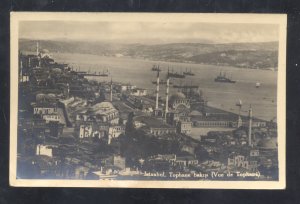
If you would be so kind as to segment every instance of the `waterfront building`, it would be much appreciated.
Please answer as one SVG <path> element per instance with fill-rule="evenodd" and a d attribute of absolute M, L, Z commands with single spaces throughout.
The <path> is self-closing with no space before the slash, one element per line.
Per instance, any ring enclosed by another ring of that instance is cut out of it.
<path fill-rule="evenodd" d="M 176 133 L 176 127 L 170 125 L 165 123 L 161 120 L 158 119 L 154 117 L 148 116 L 138 116 L 134 118 L 134 123 L 137 124 L 141 124 L 140 126 L 145 132 L 156 136 L 160 136 L 162 135 Z"/>
<path fill-rule="evenodd" d="M 134 96 L 146 96 L 147 94 L 147 90 L 146 89 L 138 88 L 134 88 L 136 89 L 132 89 L 130 94 Z"/>
<path fill-rule="evenodd" d="M 193 126 L 198 127 L 213 127 L 232 128 L 237 128 L 238 126 L 238 119 L 237 121 L 238 116 L 236 114 L 228 112 L 220 113 L 212 113 L 206 112 L 206 114 L 200 115 L 191 115 L 191 121 L 193 122 Z M 257 128 L 266 127 L 267 123 L 267 122 L 253 117 L 252 122 L 252 128 Z M 248 128 L 249 124 L 248 120 L 245 116 L 241 116 L 243 122 L 242 123 L 242 127 L 244 127 Z"/>

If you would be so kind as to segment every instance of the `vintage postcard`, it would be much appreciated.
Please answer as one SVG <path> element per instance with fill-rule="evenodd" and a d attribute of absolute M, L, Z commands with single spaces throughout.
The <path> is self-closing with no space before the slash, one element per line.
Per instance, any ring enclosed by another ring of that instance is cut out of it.
<path fill-rule="evenodd" d="M 286 91 L 286 14 L 195 14 L 167 13 L 60 13 L 12 12 L 11 17 L 11 45 L 10 176 L 10 186 L 56 187 L 191 188 L 243 189 L 285 189 Z"/>

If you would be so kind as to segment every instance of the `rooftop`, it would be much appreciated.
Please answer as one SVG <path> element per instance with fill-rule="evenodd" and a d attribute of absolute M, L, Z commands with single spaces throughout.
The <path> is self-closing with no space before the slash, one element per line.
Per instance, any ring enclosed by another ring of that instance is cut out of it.
<path fill-rule="evenodd" d="M 173 127 L 165 123 L 161 120 L 154 118 L 156 117 L 146 116 L 138 116 L 133 119 L 136 121 L 137 121 L 141 122 L 145 124 L 149 127 L 154 128 L 173 128 Z"/>

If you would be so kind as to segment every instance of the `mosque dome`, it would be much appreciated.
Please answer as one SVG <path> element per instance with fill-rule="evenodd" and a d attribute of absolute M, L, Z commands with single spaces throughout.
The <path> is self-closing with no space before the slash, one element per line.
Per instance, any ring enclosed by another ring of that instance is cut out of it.
<path fill-rule="evenodd" d="M 51 70 L 55 73 L 61 73 L 62 71 L 62 70 L 58 68 L 55 68 Z"/>
<path fill-rule="evenodd" d="M 47 94 L 47 98 L 51 99 L 55 99 L 56 95 L 52 93 L 48 93 L 50 94 Z"/>
<path fill-rule="evenodd" d="M 49 50 L 45 49 L 43 49 L 42 48 L 41 53 L 49 53 Z"/>
<path fill-rule="evenodd" d="M 105 101 L 105 102 L 98 103 L 93 106 L 94 111 L 95 110 L 102 109 L 114 109 L 114 107 L 112 103 L 108 102 Z"/>
<path fill-rule="evenodd" d="M 176 93 L 171 96 L 169 102 L 170 100 L 170 103 L 174 102 L 175 100 L 184 99 L 186 98 L 184 94 L 180 92 L 178 92 Z"/>
<path fill-rule="evenodd" d="M 203 113 L 199 112 L 201 111 L 194 110 L 192 111 L 191 111 L 189 115 L 192 116 L 203 116 Z"/>
<path fill-rule="evenodd" d="M 261 149 L 269 150 L 276 149 L 277 147 L 277 145 L 276 138 L 265 138 L 267 139 L 263 139 L 258 142 L 257 146 Z"/>

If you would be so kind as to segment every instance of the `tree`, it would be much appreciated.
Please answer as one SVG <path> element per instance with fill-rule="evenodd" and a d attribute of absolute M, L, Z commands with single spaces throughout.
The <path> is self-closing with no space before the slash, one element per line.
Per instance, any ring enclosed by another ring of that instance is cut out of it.
<path fill-rule="evenodd" d="M 131 133 L 134 129 L 134 122 L 133 120 L 134 116 L 134 112 L 130 112 L 128 115 L 128 119 L 126 124 L 125 131 L 126 134 Z"/>

